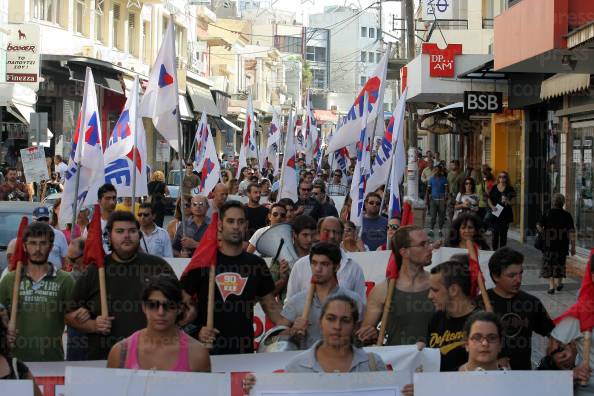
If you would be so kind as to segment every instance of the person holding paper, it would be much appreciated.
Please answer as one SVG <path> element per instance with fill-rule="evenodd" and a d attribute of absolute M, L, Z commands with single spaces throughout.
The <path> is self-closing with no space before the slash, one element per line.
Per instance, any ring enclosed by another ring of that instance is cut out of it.
<path fill-rule="evenodd" d="M 399 273 L 389 311 L 385 345 L 407 345 L 414 344 L 425 339 L 429 322 L 434 312 L 434 307 L 428 296 L 430 285 L 430 274 L 423 268 L 431 264 L 433 246 L 426 232 L 421 227 L 410 225 L 397 230 L 391 242 L 392 251 L 399 266 Z M 388 280 L 382 283 L 376 284 L 369 295 L 367 307 L 361 328 L 357 332 L 357 337 L 364 343 L 375 342 L 378 336 L 377 326 L 381 319 L 388 290 Z"/>
<path fill-rule="evenodd" d="M 471 277 L 467 260 L 466 262 L 456 261 L 446 261 L 431 269 L 429 298 L 434 304 L 436 311 L 433 315 L 428 327 L 427 344 L 430 348 L 439 348 L 441 353 L 440 371 L 457 371 L 468 359 L 468 354 L 465 349 L 464 340 L 464 324 L 471 314 L 478 309 L 470 296 L 471 290 Z"/>
<path fill-rule="evenodd" d="M 507 172 L 502 171 L 499 175 L 497 184 L 490 190 L 489 195 L 488 204 L 495 218 L 493 225 L 492 244 L 493 251 L 507 245 L 507 236 L 509 224 L 513 222 L 512 200 L 516 197 L 516 193 L 509 180 L 509 176 Z"/>
<path fill-rule="evenodd" d="M 278 325 L 292 326 L 289 332 L 292 336 L 304 338 L 301 344 L 304 348 L 309 348 L 322 338 L 319 319 L 321 315 L 321 310 L 326 300 L 339 295 L 345 295 L 357 303 L 358 317 L 362 317 L 364 306 L 357 294 L 347 289 L 341 288 L 338 284 L 337 275 L 342 256 L 340 248 L 333 244 L 321 242 L 312 247 L 310 254 L 310 264 L 312 272 L 311 282 L 316 286 L 307 320 L 302 318 L 308 293 L 306 289 L 289 298 L 285 304 L 281 313 L 283 320 Z"/>
<path fill-rule="evenodd" d="M 498 356 L 502 348 L 503 327 L 497 315 L 493 313 L 484 311 L 480 311 L 471 315 L 466 322 L 464 326 L 465 342 L 465 348 L 468 353 L 468 361 L 459 368 L 459 371 L 479 371 L 504 370 L 508 368 L 499 364 Z"/>
<path fill-rule="evenodd" d="M 147 323 L 147 327 L 137 331 L 127 338 L 114 345 L 109 353 L 107 363 L 107 368 L 122 368 L 138 370 L 159 370 L 185 372 L 210 372 L 211 365 L 208 350 L 196 340 L 177 327 L 177 323 L 184 316 L 182 288 L 180 283 L 175 277 L 168 275 L 160 275 L 151 277 L 142 294 L 142 307 Z"/>

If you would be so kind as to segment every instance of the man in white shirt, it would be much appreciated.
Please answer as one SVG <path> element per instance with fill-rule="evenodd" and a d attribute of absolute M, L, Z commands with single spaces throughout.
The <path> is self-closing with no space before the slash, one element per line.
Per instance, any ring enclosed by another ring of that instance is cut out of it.
<path fill-rule="evenodd" d="M 51 226 L 54 236 L 54 242 L 48 258 L 48 262 L 52 263 L 56 269 L 61 269 L 65 258 L 67 256 L 68 248 L 68 244 L 65 235 L 60 231 Z M 33 212 L 33 220 L 35 221 L 44 222 L 49 224 L 50 218 L 50 212 L 48 208 L 44 206 L 36 208 Z"/>
<path fill-rule="evenodd" d="M 168 233 L 162 228 L 157 226 L 154 221 L 154 214 L 150 203 L 142 203 L 139 208 L 138 215 L 142 236 L 140 246 L 143 251 L 149 254 L 165 258 L 166 257 L 173 257 L 172 245 Z"/>
<path fill-rule="evenodd" d="M 58 175 L 61 184 L 64 184 L 65 180 L 65 174 L 68 168 L 61 155 L 56 155 L 55 158 L 55 171 Z"/>
<path fill-rule="evenodd" d="M 362 303 L 366 304 L 366 289 L 363 271 L 359 264 L 350 258 L 346 256 L 346 252 L 342 251 L 342 256 L 339 269 L 337 273 L 338 280 L 340 287 L 350 290 L 359 295 Z M 309 256 L 305 256 L 296 261 L 292 268 L 287 287 L 287 299 L 303 290 L 307 290 L 310 284 L 312 274 L 311 269 Z M 318 222 L 318 230 L 320 241 L 325 241 L 340 246 L 344 230 L 344 227 L 338 218 L 329 216 L 322 219 Z"/>

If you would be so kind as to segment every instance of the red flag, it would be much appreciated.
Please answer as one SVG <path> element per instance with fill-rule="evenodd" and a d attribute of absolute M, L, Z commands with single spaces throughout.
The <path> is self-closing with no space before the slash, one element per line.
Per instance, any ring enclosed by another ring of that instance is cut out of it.
<path fill-rule="evenodd" d="M 211 221 L 204 234 L 190 261 L 182 274 L 182 278 L 186 276 L 192 270 L 200 268 L 206 268 L 216 265 L 216 261 L 218 248 L 218 213 L 215 212 L 212 216 Z"/>
<path fill-rule="evenodd" d="M 471 280 L 471 286 L 470 297 L 474 298 L 479 295 L 478 277 L 482 275 L 480 267 L 478 260 L 478 246 L 474 243 L 471 245 L 474 252 L 468 251 L 469 263 L 469 268 Z M 477 259 L 473 258 L 476 257 Z"/>
<path fill-rule="evenodd" d="M 386 278 L 391 279 L 397 280 L 397 279 L 399 275 L 399 270 L 395 256 L 393 252 L 392 252 L 389 259 L 386 271 Z"/>
<path fill-rule="evenodd" d="M 412 208 L 410 203 L 409 201 L 405 201 L 403 207 L 403 212 L 401 220 L 401 226 L 412 225 L 414 222 L 414 213 L 412 212 Z"/>
<path fill-rule="evenodd" d="M 591 270 L 592 258 L 594 254 L 594 248 L 590 252 L 590 256 L 583 278 L 577 301 L 577 302 L 561 315 L 557 318 L 553 320 L 555 324 L 559 324 L 564 319 L 568 317 L 573 317 L 578 319 L 580 323 L 580 331 L 591 331 L 594 326 L 594 284 L 592 281 Z"/>
<path fill-rule="evenodd" d="M 23 216 L 20 223 L 18 230 L 16 243 L 15 250 L 11 258 L 9 265 L 9 271 L 13 271 L 17 268 L 17 263 L 20 261 L 25 264 L 27 263 L 27 255 L 24 246 L 23 236 L 25 228 L 28 226 L 28 217 Z"/>
<path fill-rule="evenodd" d="M 99 268 L 104 268 L 105 253 L 103 247 L 103 238 L 101 226 L 101 210 L 99 204 L 94 204 L 93 216 L 88 226 L 88 231 L 83 254 L 83 264 L 86 265 L 93 263 Z"/>

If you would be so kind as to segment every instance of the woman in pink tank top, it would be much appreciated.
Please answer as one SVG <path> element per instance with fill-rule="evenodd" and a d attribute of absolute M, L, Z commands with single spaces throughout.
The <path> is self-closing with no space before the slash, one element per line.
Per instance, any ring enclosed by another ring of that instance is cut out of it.
<path fill-rule="evenodd" d="M 162 274 L 151 279 L 145 288 L 142 298 L 143 308 L 147 321 L 147 327 L 137 331 L 127 338 L 114 345 L 109 354 L 107 368 L 116 368 L 189 372 L 210 372 L 210 358 L 207 349 L 196 340 L 189 336 L 177 327 L 177 323 L 184 315 L 182 299 L 182 290 L 179 281 L 171 276 Z"/>

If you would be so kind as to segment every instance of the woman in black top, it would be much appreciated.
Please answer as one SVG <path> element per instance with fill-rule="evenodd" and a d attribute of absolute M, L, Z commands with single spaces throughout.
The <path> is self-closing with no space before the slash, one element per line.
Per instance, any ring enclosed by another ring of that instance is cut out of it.
<path fill-rule="evenodd" d="M 163 227 L 163 225 L 165 214 L 165 204 L 164 200 L 165 196 L 169 193 L 167 186 L 164 181 L 164 174 L 160 171 L 156 170 L 153 174 L 150 181 L 147 186 L 153 212 L 155 216 L 155 224 L 160 227 Z"/>
<path fill-rule="evenodd" d="M 563 209 L 565 202 L 565 197 L 561 194 L 555 194 L 553 198 L 553 206 L 541 219 L 536 227 L 543 233 L 544 240 L 543 249 L 543 266 L 541 272 L 541 277 L 549 279 L 549 294 L 554 294 L 555 290 L 561 291 L 563 287 L 562 280 L 565 276 L 565 270 L 566 258 L 568 254 L 575 255 L 576 248 L 575 243 L 575 230 L 573 218 L 569 212 Z"/>
<path fill-rule="evenodd" d="M 498 217 L 496 216 L 493 224 L 492 249 L 496 250 L 506 245 L 507 241 L 507 236 L 509 225 L 513 221 L 512 200 L 516 197 L 516 193 L 509 180 L 509 176 L 507 172 L 501 171 L 497 180 L 497 184 L 495 184 L 489 193 L 488 205 L 494 213 L 497 209 L 497 205 L 504 207 Z"/>
<path fill-rule="evenodd" d="M 11 357 L 7 333 L 6 321 L 4 320 L 5 316 L 0 314 L 0 380 L 16 380 L 20 379 L 33 380 L 34 392 L 34 396 L 42 396 L 41 391 L 35 382 L 34 378 L 27 366 L 19 360 Z"/>
<path fill-rule="evenodd" d="M 483 225 L 481 220 L 475 215 L 471 213 L 462 213 L 455 218 L 450 227 L 446 244 L 447 247 L 461 248 L 466 249 L 466 241 L 470 239 L 476 244 L 478 245 L 480 250 L 491 250 L 483 235 Z"/>

